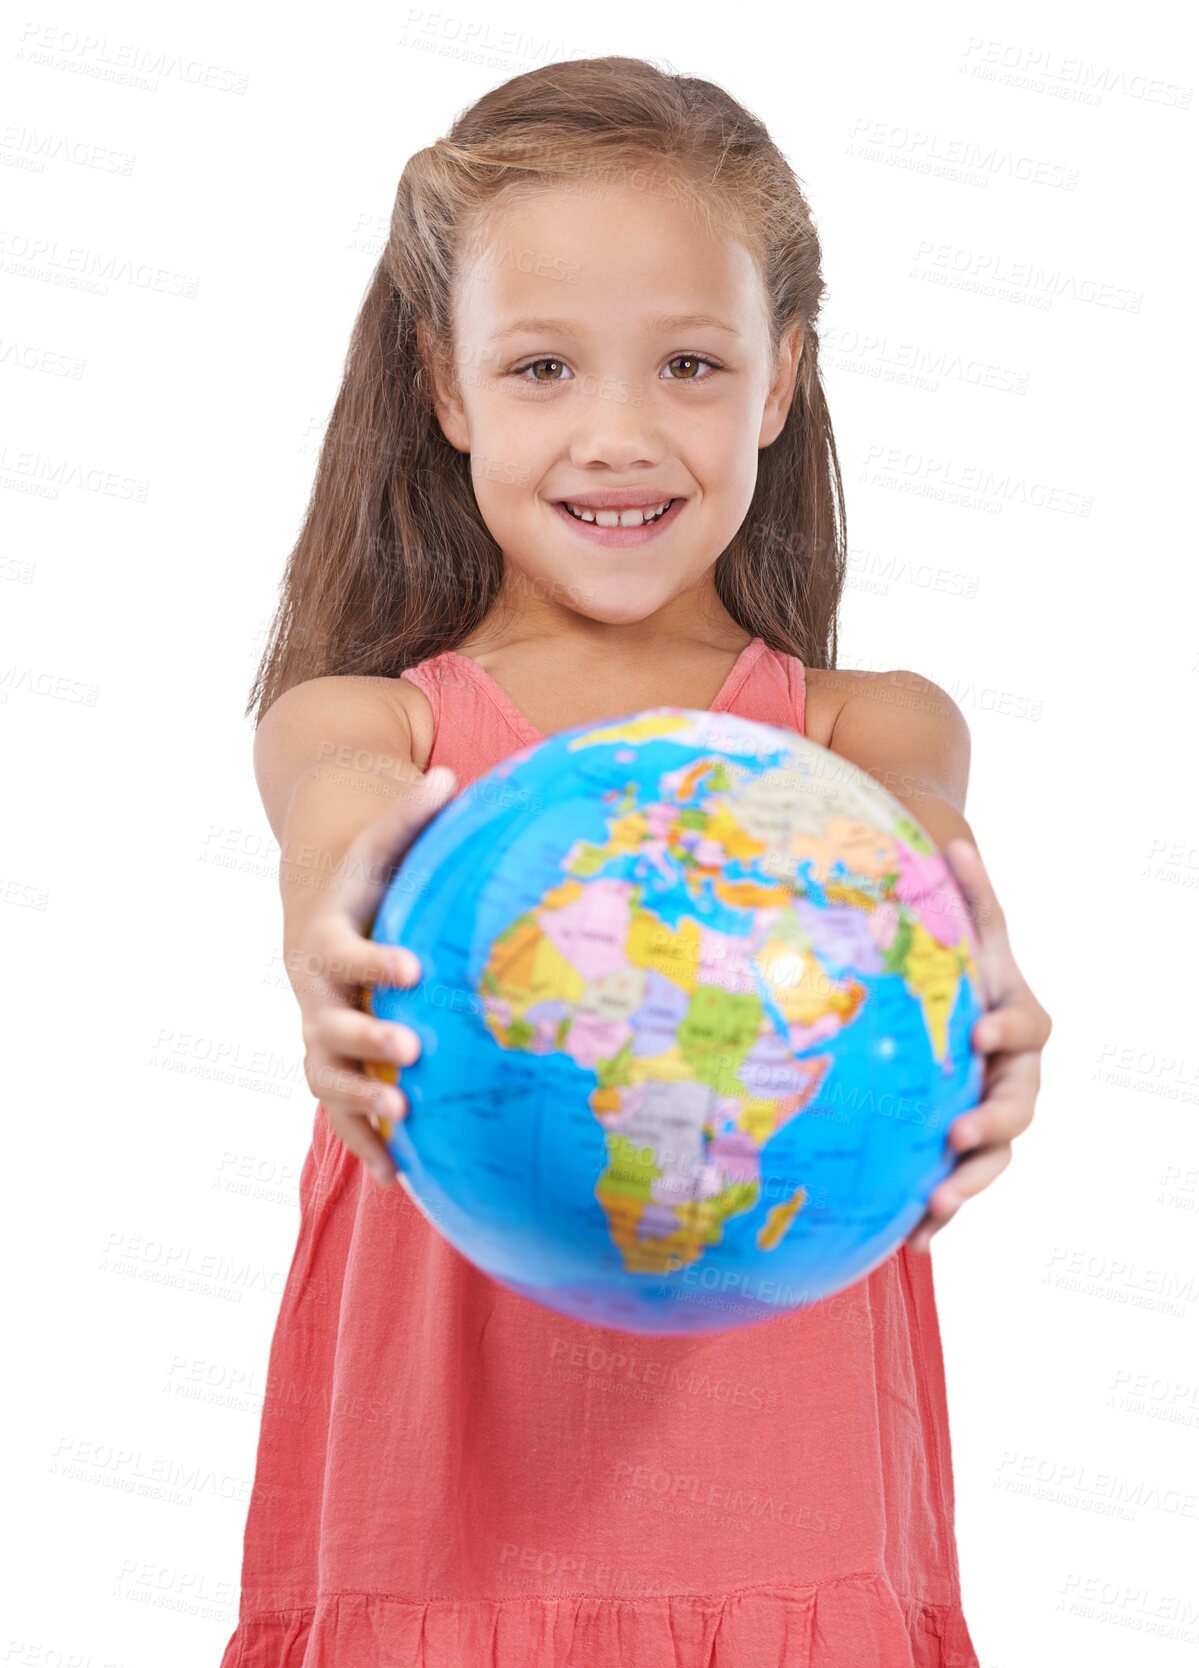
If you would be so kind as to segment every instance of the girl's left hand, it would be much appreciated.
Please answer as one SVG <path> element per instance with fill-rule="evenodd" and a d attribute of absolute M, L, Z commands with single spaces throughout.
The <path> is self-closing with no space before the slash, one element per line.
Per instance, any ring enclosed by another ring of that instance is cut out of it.
<path fill-rule="evenodd" d="M 972 1031 L 972 1046 L 987 1056 L 981 1104 L 955 1119 L 946 1133 L 950 1147 L 958 1153 L 969 1153 L 931 1194 L 926 1212 L 905 1243 L 913 1251 L 927 1251 L 931 1238 L 955 1215 L 962 1203 L 992 1183 L 1011 1162 L 1012 1140 L 1030 1126 L 1040 1083 L 1040 1054 L 1051 1033 L 1052 1021 L 1017 968 L 1009 943 L 1005 919 L 976 846 L 959 837 L 947 842 L 943 851 L 969 903 L 980 946 L 980 969 L 987 1009 Z"/>

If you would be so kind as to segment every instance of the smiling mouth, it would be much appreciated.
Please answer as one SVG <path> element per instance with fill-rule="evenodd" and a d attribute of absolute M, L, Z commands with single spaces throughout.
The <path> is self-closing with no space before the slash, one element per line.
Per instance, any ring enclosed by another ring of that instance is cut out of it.
<path fill-rule="evenodd" d="M 660 520 L 679 500 L 672 498 L 665 501 L 655 509 L 596 510 L 577 508 L 568 501 L 559 501 L 560 506 L 575 519 L 590 524 L 605 528 L 633 528 L 651 524 Z"/>
<path fill-rule="evenodd" d="M 687 505 L 687 498 L 677 497 L 644 508 L 606 509 L 592 510 L 575 506 L 565 500 L 554 502 L 553 509 L 574 534 L 592 546 L 615 552 L 630 550 L 664 539 Z"/>

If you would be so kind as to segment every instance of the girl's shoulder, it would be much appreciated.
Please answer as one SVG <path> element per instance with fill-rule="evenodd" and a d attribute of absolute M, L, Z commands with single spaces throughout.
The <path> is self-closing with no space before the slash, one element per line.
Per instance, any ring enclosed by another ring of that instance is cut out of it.
<path fill-rule="evenodd" d="M 971 741 L 967 719 L 953 696 L 933 680 L 908 668 L 880 672 L 840 671 L 827 673 L 836 711 L 831 749 L 859 765 L 902 799 L 908 790 L 923 798 L 938 798 L 960 810 L 964 805 L 970 765 Z"/>
<path fill-rule="evenodd" d="M 335 770 L 353 765 L 364 756 L 377 762 L 401 763 L 409 750 L 410 728 L 406 707 L 394 697 L 395 680 L 383 676 L 321 675 L 292 685 L 274 700 L 254 728 L 253 751 L 255 778 L 273 830 L 278 838 L 298 782 L 313 769 Z"/>
<path fill-rule="evenodd" d="M 388 678 L 379 678 L 378 683 L 389 685 L 386 698 L 401 717 L 409 742 L 412 760 L 422 772 L 426 767 L 433 748 L 435 729 L 435 720 L 432 707 L 424 689 L 415 681 L 402 675 Z"/>
<path fill-rule="evenodd" d="M 259 750 L 283 737 L 290 747 L 305 750 L 316 740 L 328 753 L 335 745 L 341 754 L 354 748 L 380 751 L 385 758 L 393 748 L 398 756 L 407 753 L 422 768 L 432 744 L 432 712 L 422 691 L 410 680 L 388 675 L 333 674 L 314 678 L 294 686 L 276 701 L 259 726 Z"/>
<path fill-rule="evenodd" d="M 838 673 L 805 666 L 803 676 L 805 692 L 804 711 L 804 728 L 807 738 L 828 749 L 840 709 L 847 697 L 847 688 L 840 682 Z"/>

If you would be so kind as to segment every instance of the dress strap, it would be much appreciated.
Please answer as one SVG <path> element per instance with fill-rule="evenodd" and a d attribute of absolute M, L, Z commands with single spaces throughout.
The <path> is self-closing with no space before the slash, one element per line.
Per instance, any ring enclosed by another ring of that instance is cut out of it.
<path fill-rule="evenodd" d="M 743 676 L 727 689 L 716 710 L 727 710 L 744 717 L 806 735 L 806 682 L 803 662 L 796 657 L 771 648 L 759 639 L 755 646 L 760 651 L 746 662 Z"/>
<path fill-rule="evenodd" d="M 403 670 L 400 676 L 420 688 L 429 702 L 432 714 L 433 738 L 425 769 L 444 764 L 455 770 L 461 789 L 531 739 L 515 726 L 512 715 L 500 707 L 466 658 L 449 651 L 444 652 Z"/>

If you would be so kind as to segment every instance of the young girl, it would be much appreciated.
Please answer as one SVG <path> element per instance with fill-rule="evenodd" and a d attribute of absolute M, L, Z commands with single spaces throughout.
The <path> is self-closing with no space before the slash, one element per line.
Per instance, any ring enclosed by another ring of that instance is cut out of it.
<path fill-rule="evenodd" d="M 301 1181 L 299 1236 L 274 1336 L 245 1550 L 240 1618 L 221 1668 L 967 1668 L 977 1661 L 960 1604 L 946 1393 L 927 1240 L 962 1201 L 993 1181 L 1031 1117 L 1050 1021 L 1014 965 L 999 909 L 962 817 L 970 740 L 956 704 L 919 675 L 836 672 L 836 620 L 845 553 L 839 469 L 818 367 L 819 243 L 796 177 L 759 122 L 717 86 L 625 57 L 560 63 L 516 78 L 483 98 L 403 171 L 386 246 L 358 321 L 309 508 L 256 687 L 256 773 L 281 854 L 285 952 L 303 1018 L 307 1082 L 320 1101 Z M 415 957 L 370 941 L 371 917 L 407 844 L 453 792 L 523 745 L 573 726 L 662 704 L 730 712 L 795 729 L 874 773 L 946 849 L 977 918 L 989 1011 L 973 1038 L 989 1056 L 985 1101 L 949 1131 L 961 1160 L 905 1246 L 837 1296 L 747 1329 L 696 1337 L 634 1336 L 575 1322 L 499 1287 L 449 1246 L 400 1186 L 375 1119 L 404 1115 L 403 1087 L 379 1077 L 416 1059 L 416 1033 L 363 1012 L 360 985 L 416 982 Z"/>

